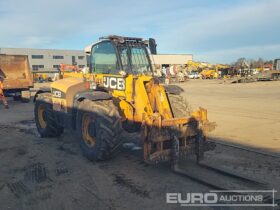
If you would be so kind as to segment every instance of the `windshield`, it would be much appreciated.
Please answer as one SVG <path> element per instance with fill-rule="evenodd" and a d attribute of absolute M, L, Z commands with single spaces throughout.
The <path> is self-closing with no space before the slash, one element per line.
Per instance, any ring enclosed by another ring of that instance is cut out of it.
<path fill-rule="evenodd" d="M 93 46 L 91 56 L 91 62 L 90 64 L 91 72 L 106 74 L 117 74 L 119 70 L 119 67 L 116 53 L 115 49 L 113 45 L 110 41 L 104 41 Z"/>
<path fill-rule="evenodd" d="M 127 72 L 131 72 L 134 74 L 152 74 L 152 71 L 150 63 L 148 58 L 148 54 L 144 46 L 138 45 L 140 46 L 130 46 L 126 44 L 118 47 L 121 59 L 123 70 Z"/>

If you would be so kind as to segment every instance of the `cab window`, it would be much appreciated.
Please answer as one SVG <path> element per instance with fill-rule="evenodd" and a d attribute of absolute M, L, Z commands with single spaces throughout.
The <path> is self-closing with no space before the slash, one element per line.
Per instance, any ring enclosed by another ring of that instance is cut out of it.
<path fill-rule="evenodd" d="M 110 41 L 106 42 L 103 42 L 93 46 L 91 54 L 91 72 L 95 73 L 110 74 L 117 74 L 119 70 L 118 62 L 114 46 L 113 45 Z"/>
<path fill-rule="evenodd" d="M 118 48 L 118 49 L 120 53 L 120 57 L 124 71 L 133 73 L 134 74 L 152 74 L 152 70 L 148 59 L 147 54 L 144 47 L 142 46 L 125 45 Z"/>

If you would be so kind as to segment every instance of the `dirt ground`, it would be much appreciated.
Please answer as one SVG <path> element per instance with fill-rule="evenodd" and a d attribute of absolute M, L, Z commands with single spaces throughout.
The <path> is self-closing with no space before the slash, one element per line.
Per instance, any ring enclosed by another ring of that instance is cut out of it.
<path fill-rule="evenodd" d="M 112 160 L 94 163 L 89 161 L 82 156 L 79 146 L 74 134 L 68 131 L 61 138 L 51 138 L 43 139 L 38 136 L 33 119 L 33 103 L 23 104 L 19 102 L 10 101 L 10 109 L 6 110 L 0 105 L 0 209 L 41 209 L 45 210 L 70 209 L 194 209 L 173 204 L 166 204 L 166 193 L 173 192 L 208 192 L 211 188 L 172 173 L 168 166 L 160 164 L 155 166 L 144 164 L 137 152 L 125 151 Z M 186 90 L 185 94 L 193 107 L 202 106 L 208 109 L 210 120 L 217 122 L 218 127 L 210 136 L 220 140 L 262 149 L 279 154 L 280 148 L 279 130 L 280 118 L 280 82 L 226 85 L 220 84 L 216 81 L 191 81 L 180 85 Z M 269 183 L 272 189 L 280 190 L 280 159 L 230 148 L 218 145 L 215 150 L 206 153 L 206 163 L 216 164 L 222 167 Z M 199 207 L 198 209 L 247 209 L 249 208 L 219 207 Z"/>
<path fill-rule="evenodd" d="M 211 133 L 211 136 L 220 140 L 249 147 L 276 153 L 280 155 L 280 81 L 278 81 L 231 84 L 221 84 L 223 81 L 212 80 L 214 81 L 189 80 L 191 81 L 181 84 L 185 91 L 184 95 L 194 109 L 201 106 L 207 109 L 210 122 L 211 121 L 215 121 L 218 125 L 214 132 Z"/>
<path fill-rule="evenodd" d="M 196 191 L 201 192 L 209 190 L 207 187 L 178 176 L 172 173 L 168 167 L 164 165 L 150 166 L 145 164 L 137 155 L 133 155 L 128 152 L 124 152 L 114 159 L 109 161 L 94 163 L 89 161 L 82 156 L 78 143 L 72 133 L 67 133 L 60 138 L 48 139 L 39 138 L 34 125 L 33 116 L 33 104 L 22 104 L 10 101 L 10 110 L 4 110 L 1 106 L 0 132 L 1 136 L 0 141 L 0 209 L 32 209 L 36 210 L 41 209 L 45 210 L 72 209 L 172 209 L 180 208 L 175 205 L 167 205 L 165 201 L 167 192 L 188 192 Z"/>

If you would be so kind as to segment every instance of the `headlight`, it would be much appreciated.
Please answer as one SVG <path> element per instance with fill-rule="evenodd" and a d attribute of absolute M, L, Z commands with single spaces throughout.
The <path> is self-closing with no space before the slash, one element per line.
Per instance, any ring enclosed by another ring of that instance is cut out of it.
<path fill-rule="evenodd" d="M 97 86 L 98 85 L 94 82 L 93 81 L 89 82 L 86 82 L 86 88 L 92 90 L 96 90 Z"/>

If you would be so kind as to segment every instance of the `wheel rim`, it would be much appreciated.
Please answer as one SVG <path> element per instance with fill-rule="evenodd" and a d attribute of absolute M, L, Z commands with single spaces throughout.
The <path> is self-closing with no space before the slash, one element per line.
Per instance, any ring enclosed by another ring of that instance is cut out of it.
<path fill-rule="evenodd" d="M 46 109 L 44 105 L 39 105 L 38 110 L 38 118 L 40 126 L 40 127 L 44 129 L 45 127 L 46 129 L 47 124 L 46 120 L 47 118 L 46 113 Z"/>
<path fill-rule="evenodd" d="M 95 125 L 94 119 L 93 121 L 89 115 L 85 115 L 83 116 L 82 127 L 82 131 L 83 139 L 85 143 L 88 147 L 92 147 L 95 146 L 96 143 L 95 136 L 96 138 Z"/>
<path fill-rule="evenodd" d="M 47 117 L 46 110 L 45 106 L 41 104 L 40 106 L 39 104 L 38 111 L 38 118 L 41 129 L 42 127 L 43 129 L 47 127 Z"/>

